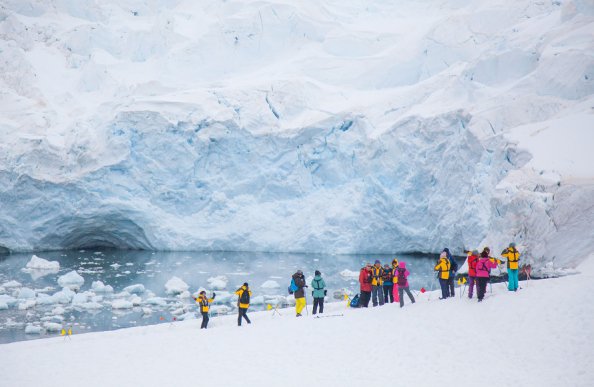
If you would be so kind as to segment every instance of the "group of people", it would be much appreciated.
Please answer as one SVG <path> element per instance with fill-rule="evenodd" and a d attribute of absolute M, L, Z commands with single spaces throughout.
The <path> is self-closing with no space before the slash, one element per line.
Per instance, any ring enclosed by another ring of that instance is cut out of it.
<path fill-rule="evenodd" d="M 468 280 L 469 288 L 468 297 L 472 300 L 475 286 L 479 303 L 483 300 L 490 277 L 491 270 L 504 263 L 501 259 L 495 258 L 490 256 L 490 248 L 486 246 L 480 254 L 477 249 L 467 252 L 468 256 Z M 442 294 L 441 300 L 454 296 L 454 279 L 458 270 L 458 266 L 450 253 L 449 249 L 445 248 L 440 255 L 439 259 L 434 269 L 437 272 Z M 518 291 L 519 266 L 520 254 L 516 247 L 515 243 L 511 242 L 507 248 L 502 251 L 501 256 L 506 259 L 508 276 L 508 291 Z"/>
<path fill-rule="evenodd" d="M 404 291 L 410 299 L 411 303 L 415 303 L 415 299 L 409 288 L 408 279 L 410 273 L 407 269 L 404 261 L 399 262 L 397 258 L 392 260 L 391 265 L 387 264 L 383 266 L 379 260 L 375 260 L 374 265 L 368 263 L 360 271 L 359 276 L 360 292 L 359 305 L 362 307 L 368 307 L 370 299 L 374 307 L 383 305 L 387 303 L 400 302 L 400 307 L 404 307 Z"/>
<path fill-rule="evenodd" d="M 382 265 L 378 259 L 374 264 L 368 263 L 361 269 L 359 275 L 360 293 L 358 306 L 367 308 L 371 300 L 374 307 L 399 301 L 401 309 L 404 305 L 404 292 L 409 298 L 411 303 L 415 303 L 415 299 L 409 288 L 408 278 L 410 274 L 406 267 L 406 263 L 394 258 L 390 264 Z M 475 286 L 479 303 L 483 300 L 489 280 L 491 270 L 504 262 L 500 259 L 491 257 L 489 247 L 485 247 L 480 254 L 475 250 L 467 252 L 468 274 L 468 282 L 469 286 L 468 297 L 472 300 Z M 454 280 L 459 266 L 448 249 L 444 247 L 434 268 L 441 288 L 441 299 L 445 299 L 455 296 L 455 289 Z M 506 259 L 508 276 L 508 290 L 517 292 L 518 286 L 519 266 L 520 254 L 516 247 L 515 243 L 510 243 L 508 247 L 502 251 L 501 256 Z M 302 270 L 297 270 L 292 276 L 288 292 L 294 295 L 296 312 L 296 317 L 301 317 L 303 310 L 306 306 L 306 295 L 305 290 L 308 286 Z M 311 282 L 313 302 L 313 315 L 324 312 L 324 299 L 327 294 L 326 283 L 317 269 Z M 243 318 L 250 325 L 250 319 L 246 315 L 252 293 L 246 281 L 235 293 L 238 297 L 238 326 L 241 326 Z M 209 321 L 209 308 L 216 296 L 214 292 L 212 298 L 208 298 L 205 291 L 201 291 L 195 300 L 199 305 L 202 316 L 202 322 L 201 329 L 206 329 Z"/>

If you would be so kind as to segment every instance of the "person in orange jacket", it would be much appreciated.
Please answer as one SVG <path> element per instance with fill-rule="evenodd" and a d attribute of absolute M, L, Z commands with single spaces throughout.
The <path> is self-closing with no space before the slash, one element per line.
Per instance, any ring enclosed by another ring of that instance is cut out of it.
<path fill-rule="evenodd" d="M 213 296 L 209 299 L 206 295 L 206 291 L 202 290 L 199 294 L 199 296 L 194 300 L 198 303 L 202 317 L 201 329 L 206 329 L 209 321 L 209 309 L 210 305 L 214 300 L 216 295 L 213 291 Z"/>
<path fill-rule="evenodd" d="M 251 290 L 250 290 L 247 281 L 234 293 L 238 295 L 238 326 L 242 326 L 241 325 L 243 317 L 249 325 L 251 322 L 246 313 L 248 308 L 249 308 L 250 298 L 252 294 Z"/>

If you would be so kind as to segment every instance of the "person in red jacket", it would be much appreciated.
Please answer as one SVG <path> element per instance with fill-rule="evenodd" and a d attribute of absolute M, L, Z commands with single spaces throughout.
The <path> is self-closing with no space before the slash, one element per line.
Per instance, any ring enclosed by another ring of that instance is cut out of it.
<path fill-rule="evenodd" d="M 469 252 L 468 261 L 467 260 L 468 266 L 468 278 L 469 290 L 468 295 L 469 299 L 473 299 L 473 290 L 476 286 L 478 294 L 478 283 L 476 279 L 476 268 L 479 258 L 479 254 L 478 250 L 474 250 L 471 252 Z"/>
<path fill-rule="evenodd" d="M 372 287 L 372 274 L 371 270 L 372 268 L 371 263 L 367 263 L 365 267 L 361 269 L 359 277 L 360 289 L 361 296 L 360 297 L 360 301 L 361 307 L 368 307 L 369 302 L 371 297 Z"/>

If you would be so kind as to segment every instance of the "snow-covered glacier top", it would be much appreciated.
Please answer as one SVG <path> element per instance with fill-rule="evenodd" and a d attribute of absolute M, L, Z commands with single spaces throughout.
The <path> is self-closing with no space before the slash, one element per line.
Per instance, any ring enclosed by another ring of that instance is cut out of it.
<path fill-rule="evenodd" d="M 555 260 L 570 265 L 594 249 L 591 227 L 594 216 L 594 188 L 591 149 L 594 144 L 594 4 L 587 0 L 548 1 L 506 0 L 409 1 L 159 0 L 150 1 L 6 0 L 0 8 L 0 249 L 19 250 L 84 248 L 92 246 L 181 250 L 238 250 L 353 253 L 372 252 L 435 252 L 448 245 L 455 252 L 488 244 L 497 249 L 514 240 L 534 262 Z"/>

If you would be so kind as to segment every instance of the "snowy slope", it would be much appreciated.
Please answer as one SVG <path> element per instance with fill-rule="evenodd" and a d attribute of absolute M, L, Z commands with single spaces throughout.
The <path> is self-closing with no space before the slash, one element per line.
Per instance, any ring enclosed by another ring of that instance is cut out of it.
<path fill-rule="evenodd" d="M 100 333 L 73 335 L 71 340 L 58 338 L 3 345 L 0 352 L 0 363 L 8 372 L 3 373 L 3 386 L 79 386 L 83 380 L 86 386 L 118 385 L 123 386 L 205 385 L 238 386 L 301 386 L 308 385 L 353 386 L 394 384 L 410 386 L 503 386 L 512 385 L 533 386 L 591 386 L 594 380 L 592 338 L 594 334 L 594 304 L 582 300 L 594 291 L 594 254 L 580 266 L 581 274 L 561 278 L 520 283 L 522 289 L 517 293 L 509 293 L 502 284 L 495 285 L 482 304 L 466 298 L 437 301 L 437 292 L 424 294 L 413 306 L 407 303 L 402 310 L 395 304 L 364 310 L 346 309 L 343 303 L 333 304 L 325 315 L 344 315 L 317 319 L 307 316 L 296 320 L 291 309 L 282 309 L 282 316 L 271 317 L 271 312 L 250 313 L 253 324 L 239 328 L 232 316 L 211 319 L 209 330 L 200 330 L 198 320 Z"/>
<path fill-rule="evenodd" d="M 0 7 L 0 249 L 23 250 L 111 246 L 128 248 L 354 252 L 437 251 L 447 245 L 456 252 L 488 244 L 496 250 L 514 239 L 537 265 L 553 260 L 561 265 L 571 265 L 594 248 L 590 225 L 594 219 L 594 187 L 591 151 L 594 122 L 594 5 L 591 0 L 543 1 L 478 0 L 440 1 L 200 1 L 182 0 L 126 1 L 39 1 L 7 0 Z"/>

